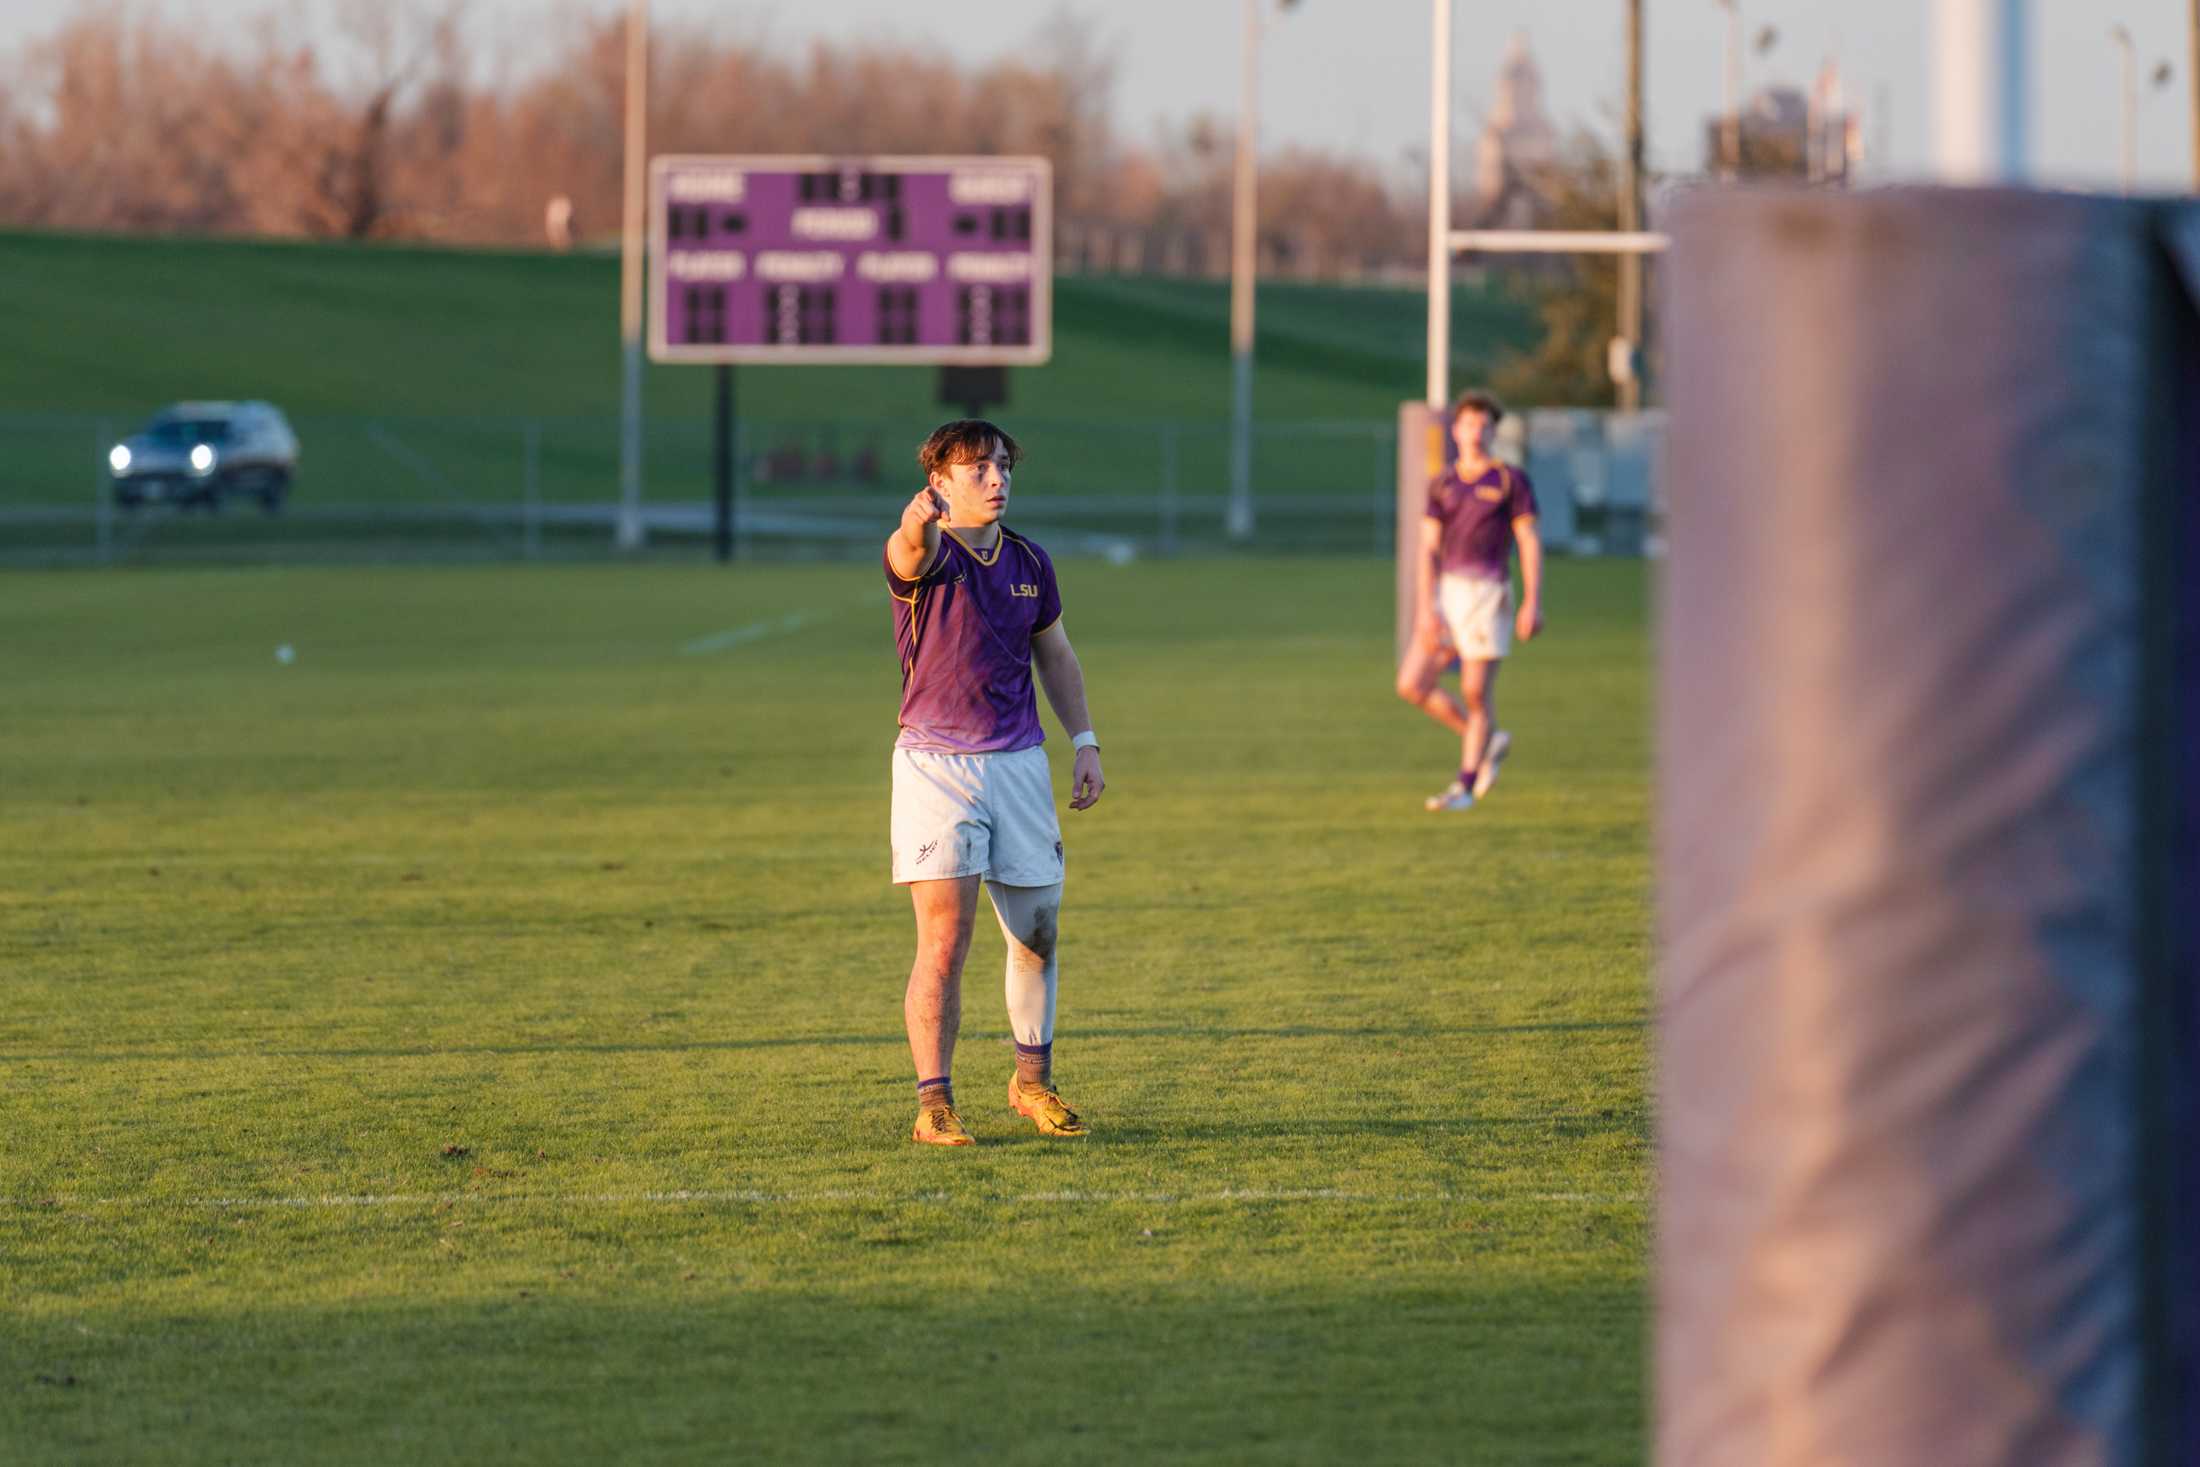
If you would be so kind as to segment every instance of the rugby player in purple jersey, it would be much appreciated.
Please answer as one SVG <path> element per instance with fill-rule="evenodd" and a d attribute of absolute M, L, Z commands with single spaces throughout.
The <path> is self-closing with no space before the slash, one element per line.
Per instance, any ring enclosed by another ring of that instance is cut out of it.
<path fill-rule="evenodd" d="M 984 420 L 957 420 L 934 430 L 918 453 L 927 481 L 906 506 L 884 556 L 902 672 L 900 731 L 892 757 L 892 879 L 912 892 L 918 947 L 905 994 L 905 1020 L 917 1077 L 918 1110 L 912 1140 L 939 1145 L 975 1144 L 954 1102 L 950 1069 L 961 1016 L 961 980 L 982 881 L 1007 943 L 1006 997 L 1016 1054 L 1008 1104 L 1046 1136 L 1083 1136 L 1089 1128 L 1055 1090 L 1051 1066 L 1058 978 L 1057 939 L 1065 861 L 1033 687 L 1034 670 L 1064 728 L 1074 731 L 1070 809 L 1092 808 L 1106 788 L 1079 663 L 1065 632 L 1054 566 L 1039 545 L 1001 525 L 1020 448 L 1008 434 Z"/>
<path fill-rule="evenodd" d="M 1469 391 L 1454 403 L 1449 430 L 1457 450 L 1456 462 L 1430 488 L 1417 558 L 1416 627 L 1396 679 L 1398 695 L 1460 736 L 1462 754 L 1456 779 L 1424 803 L 1429 811 L 1465 811 L 1489 793 L 1512 740 L 1495 725 L 1495 690 L 1499 662 L 1508 654 L 1513 636 L 1526 643 L 1541 630 L 1542 547 L 1536 527 L 1537 503 L 1527 475 L 1489 455 L 1490 438 L 1504 411 L 1488 393 Z M 1510 558 L 1517 543 L 1521 563 L 1522 597 L 1516 612 L 1510 605 Z M 1460 667 L 1460 694 L 1441 688 L 1439 679 L 1455 655 Z"/>

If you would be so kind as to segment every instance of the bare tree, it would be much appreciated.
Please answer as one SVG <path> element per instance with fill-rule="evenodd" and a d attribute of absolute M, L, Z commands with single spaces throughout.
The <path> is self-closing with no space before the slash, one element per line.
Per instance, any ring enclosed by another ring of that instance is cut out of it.
<path fill-rule="evenodd" d="M 457 145 L 465 84 L 458 33 L 467 0 L 409 0 L 339 0 L 340 28 L 354 52 L 360 80 L 347 87 L 350 117 L 321 136 L 312 184 L 338 234 L 361 239 L 396 230 L 403 210 L 414 203 L 398 187 L 392 171 L 424 152 L 429 162 L 446 161 Z M 426 91 L 427 111 L 440 116 L 404 118 L 400 104 L 415 91 Z M 399 157 L 401 143 L 417 156 L 407 160 Z M 440 150 L 433 145 L 439 134 L 446 143 Z"/>
<path fill-rule="evenodd" d="M 332 26 L 272 1 L 260 18 L 215 47 L 184 26 L 114 4 L 87 8 L 0 68 L 0 223 L 97 229 L 436 239 L 539 245 L 547 201 L 569 197 L 580 234 L 619 215 L 624 18 L 569 10 L 554 26 L 547 63 L 522 75 L 482 76 L 465 0 L 332 0 Z M 1226 131 L 1204 118 L 1139 147 L 1123 144 L 1112 127 L 1115 51 L 1085 20 L 1058 6 L 1016 57 L 973 65 L 944 50 L 880 41 L 788 51 L 762 35 L 661 27 L 649 123 L 655 150 L 773 153 L 1038 153 L 1053 161 L 1061 236 L 1098 240 L 1104 265 L 1214 270 L 1228 210 Z M 1264 163 L 1263 268 L 1328 272 L 1418 259 L 1414 203 L 1358 160 L 1296 151 Z"/>
<path fill-rule="evenodd" d="M 1500 363 L 1491 382 L 1498 392 L 1521 405 L 1613 407 L 1617 392 L 1608 374 L 1607 349 L 1618 318 L 1618 267 L 1611 256 L 1584 256 L 1551 265 L 1546 273 L 1516 275 L 1513 287 L 1535 305 L 1545 335 L 1533 351 Z M 1619 163 L 1595 136 L 1581 132 L 1571 141 L 1559 163 L 1536 178 L 1537 191 L 1552 205 L 1547 228 L 1609 231 L 1618 227 Z"/>

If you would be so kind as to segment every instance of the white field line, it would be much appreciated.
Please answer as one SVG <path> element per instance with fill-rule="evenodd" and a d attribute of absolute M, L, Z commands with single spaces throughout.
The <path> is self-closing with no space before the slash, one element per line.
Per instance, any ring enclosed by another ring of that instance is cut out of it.
<path fill-rule="evenodd" d="M 1381 1192 L 1329 1188 L 1283 1189 L 1254 1188 L 1191 1193 L 1064 1190 L 1011 1194 L 861 1190 L 779 1191 L 756 1189 L 721 1189 L 586 1193 L 431 1193 L 222 1196 L 170 1198 L 57 1195 L 43 1198 L 0 1198 L 0 1210 L 96 1210 L 133 1212 L 166 1209 L 277 1209 L 326 1210 L 458 1206 L 549 1206 L 554 1207 L 686 1205 L 789 1206 L 851 1204 L 1166 1206 L 1301 1204 L 1329 1202 L 1474 1206 L 1521 1204 L 1600 1206 L 1640 1206 L 1648 1200 L 1646 1194 L 1553 1192 L 1484 1197 L 1443 1191 Z"/>
<path fill-rule="evenodd" d="M 704 655 L 726 650 L 771 637 L 793 633 L 817 619 L 819 612 L 797 612 L 692 639 L 681 646 L 680 650 L 683 655 Z"/>
<path fill-rule="evenodd" d="M 835 616 L 835 610 L 813 610 L 785 614 L 694 638 L 683 644 L 679 650 L 684 655 L 707 655 L 775 637 L 792 634 L 814 623 Z M 877 594 L 869 594 L 856 605 L 873 606 L 880 602 Z"/>

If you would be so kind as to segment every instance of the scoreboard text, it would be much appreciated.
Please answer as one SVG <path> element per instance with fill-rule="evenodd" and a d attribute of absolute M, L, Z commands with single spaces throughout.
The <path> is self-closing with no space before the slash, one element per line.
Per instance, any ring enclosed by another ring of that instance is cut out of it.
<path fill-rule="evenodd" d="M 650 183 L 650 355 L 666 362 L 1040 364 L 1051 354 L 1051 176 L 1047 159 L 1014 157 L 821 159 L 817 158 L 667 156 L 653 160 Z"/>

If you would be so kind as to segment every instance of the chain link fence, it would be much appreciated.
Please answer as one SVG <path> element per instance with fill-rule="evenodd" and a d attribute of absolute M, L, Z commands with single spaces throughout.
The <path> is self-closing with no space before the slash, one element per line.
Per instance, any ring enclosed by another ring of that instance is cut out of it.
<path fill-rule="evenodd" d="M 610 559 L 619 511 L 618 423 L 601 419 L 341 416 L 292 419 L 302 448 L 293 492 L 275 512 L 243 497 L 212 508 L 118 505 L 108 480 L 106 454 L 137 423 L 91 415 L 0 416 L 0 565 Z M 1262 423 L 1253 437 L 1254 533 L 1248 545 L 1226 535 L 1229 433 L 1221 421 L 1077 422 L 1016 418 L 1026 453 L 1012 510 L 1015 522 L 1063 553 L 1131 558 L 1251 550 L 1390 554 L 1394 532 L 1397 431 L 1385 421 Z M 918 482 L 914 453 L 933 421 L 842 418 L 825 421 L 742 420 L 735 425 L 735 553 L 742 558 L 828 558 L 871 554 Z M 1543 500 L 1547 540 L 1557 549 L 1633 554 L 1655 546 L 1654 463 L 1663 438 L 1657 414 L 1528 413 L 1525 461 Z M 657 420 L 647 427 L 643 513 L 652 555 L 706 557 L 714 529 L 712 424 L 698 420 Z"/>
<path fill-rule="evenodd" d="M 1603 411 L 1538 409 L 1523 413 L 1522 465 L 1537 489 L 1542 537 L 1555 549 L 1572 554 L 1657 555 L 1662 551 L 1661 475 L 1667 419 L 1662 409 L 1625 413 Z"/>

